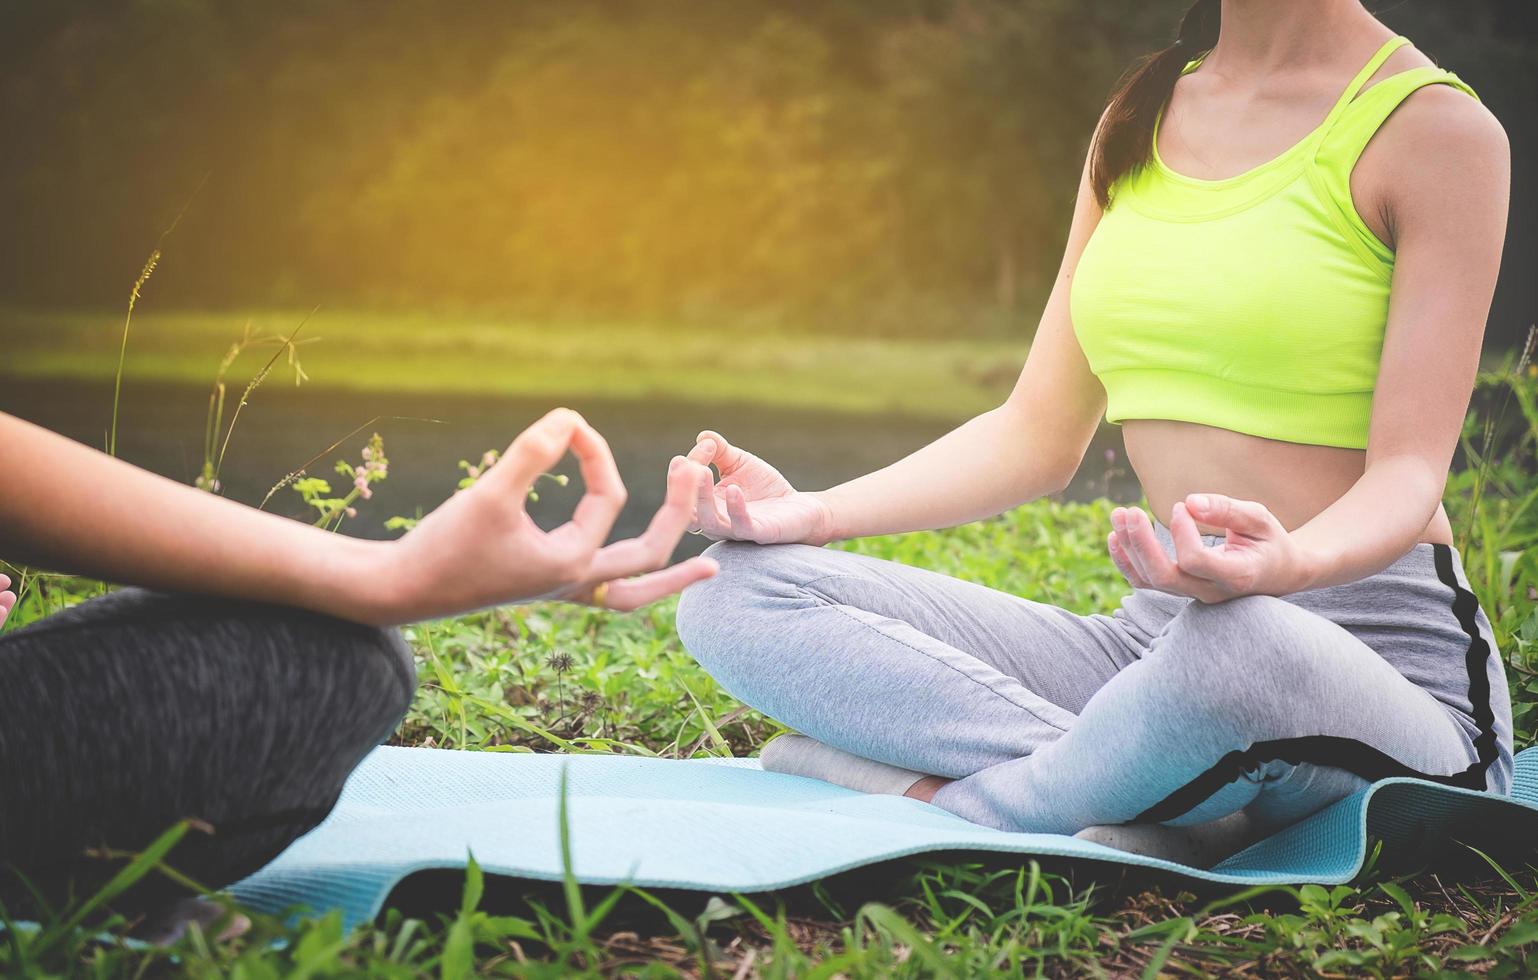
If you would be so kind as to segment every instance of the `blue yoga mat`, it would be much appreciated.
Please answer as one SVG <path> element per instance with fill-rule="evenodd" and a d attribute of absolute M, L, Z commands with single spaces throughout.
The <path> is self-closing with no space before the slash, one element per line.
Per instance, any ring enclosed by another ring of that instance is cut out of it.
<path fill-rule="evenodd" d="M 341 908 L 348 926 L 374 918 L 394 886 L 413 871 L 463 867 L 470 851 L 487 873 L 542 880 L 561 880 L 557 787 L 566 769 L 574 871 L 582 883 L 752 893 L 788 887 L 889 859 L 928 852 L 957 850 L 1078 858 L 1160 869 L 1203 881 L 1235 885 L 1347 882 L 1361 869 L 1369 837 L 1383 840 L 1383 862 L 1403 864 L 1426 855 L 1449 841 L 1538 840 L 1538 746 L 1517 756 L 1514 794 L 1509 798 L 1401 778 L 1383 780 L 1207 870 L 1140 856 L 1059 835 L 1006 833 L 977 826 L 930 805 L 899 797 L 860 795 L 813 779 L 763 772 L 753 760 L 674 761 L 628 757 L 513 754 L 384 747 L 373 752 L 352 775 L 333 814 L 268 866 L 234 887 L 237 898 L 255 910 L 279 914 L 296 906 L 319 912 Z"/>

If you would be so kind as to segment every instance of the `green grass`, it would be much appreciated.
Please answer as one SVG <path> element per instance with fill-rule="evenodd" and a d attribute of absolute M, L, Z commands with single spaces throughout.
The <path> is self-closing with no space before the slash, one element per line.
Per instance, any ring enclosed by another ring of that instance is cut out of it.
<path fill-rule="evenodd" d="M 1150 967 L 1201 974 L 1233 970 L 1285 975 L 1356 972 L 1382 976 L 1468 970 L 1500 975 L 1530 975 L 1538 929 L 1538 880 L 1531 869 L 1454 881 L 1429 872 L 1394 881 L 1371 871 L 1352 887 L 1261 890 L 1208 902 L 1158 888 L 1113 891 L 1073 885 L 1029 862 L 1020 867 L 920 861 L 863 890 L 677 902 L 646 920 L 655 896 L 590 891 L 580 917 L 559 895 L 481 912 L 473 872 L 468 904 L 426 923 L 391 913 L 375 924 L 344 935 L 334 917 L 287 925 L 262 917 L 248 938 L 219 944 L 196 935 L 173 950 L 189 975 L 461 975 L 465 970 L 541 977 L 594 973 L 659 976 L 744 973 L 751 976 L 969 976 L 996 972 L 1059 975 L 1135 975 Z M 632 616 L 554 605 L 514 607 L 408 628 L 419 661 L 420 692 L 397 738 L 407 744 L 504 751 L 613 752 L 680 757 L 752 753 L 778 727 L 735 702 L 692 662 L 673 634 L 671 600 Z M 861 552 L 919 564 L 1080 611 L 1111 608 L 1125 589 L 1101 549 L 1110 503 L 1036 503 L 994 520 L 944 532 L 865 540 L 849 546 Z M 85 966 L 110 975 L 165 968 L 171 952 L 126 950 L 76 928 L 42 960 L 53 969 Z M 31 583 L 17 622 L 35 619 L 94 590 L 89 583 L 45 578 Z M 1515 672 L 1531 669 L 1527 644 L 1502 636 Z M 1528 578 L 1518 588 L 1522 614 L 1532 616 Z M 0 972 L 19 955 L 0 943 Z M 618 903 L 597 921 L 589 921 L 608 898 Z"/>
<path fill-rule="evenodd" d="M 752 976 L 1207 975 L 1529 976 L 1538 971 L 1538 875 L 1533 868 L 1495 868 L 1467 852 L 1455 874 L 1426 870 L 1393 879 L 1373 867 L 1349 886 L 1269 889 L 1201 899 L 1157 886 L 1096 887 L 1046 872 L 1037 864 L 912 861 L 875 880 L 837 880 L 782 895 L 661 899 L 635 890 L 569 889 L 510 896 L 470 867 L 459 906 L 417 920 L 396 911 L 347 934 L 334 915 L 288 924 L 261 916 L 245 938 L 218 943 L 196 931 L 171 950 L 143 950 L 124 945 L 122 921 L 79 925 L 79 909 L 63 911 L 39 931 L 0 934 L 0 974 L 186 975 L 211 977 L 520 975 Z M 778 727 L 735 701 L 694 664 L 673 633 L 673 600 L 628 617 L 561 604 L 513 607 L 407 628 L 421 685 L 397 741 L 478 751 L 611 752 L 681 758 L 754 752 Z M 1451 478 L 1447 498 L 1472 585 L 1493 621 L 1516 701 L 1518 747 L 1536 740 L 1538 689 L 1538 379 L 1484 376 L 1464 439 L 1467 466 Z M 1126 588 L 1102 551 L 1110 504 L 1042 501 L 993 520 L 948 531 L 864 540 L 847 548 L 914 564 L 1083 612 L 1112 609 Z M 98 592 L 101 585 L 67 578 L 28 576 L 10 630 Z M 178 328 L 201 337 L 197 322 L 135 320 L 136 346 L 147 332 L 174 348 Z M 390 327 L 367 349 L 388 360 Z M 596 333 L 566 349 L 597 349 Z M 135 346 L 128 364 L 155 357 Z"/>
<path fill-rule="evenodd" d="M 737 329 L 624 323 L 535 324 L 488 317 L 366 314 L 320 310 L 298 337 L 303 365 L 317 386 L 336 390 L 484 394 L 556 400 L 592 397 L 725 402 L 866 413 L 879 412 L 952 419 L 993 407 L 1009 392 L 1029 344 L 1025 323 L 1018 341 L 909 341 L 766 332 L 744 333 Z M 158 313 L 135 312 L 132 341 L 124 360 L 125 383 L 168 382 L 208 385 L 219 358 L 251 327 L 260 334 L 286 337 L 304 318 L 304 313 Z M 116 372 L 123 315 L 0 312 L 0 374 L 20 378 L 110 381 Z"/>

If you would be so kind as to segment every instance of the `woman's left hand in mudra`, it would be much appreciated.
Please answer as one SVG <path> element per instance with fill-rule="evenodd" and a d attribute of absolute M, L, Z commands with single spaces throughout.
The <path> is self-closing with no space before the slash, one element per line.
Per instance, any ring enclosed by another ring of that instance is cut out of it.
<path fill-rule="evenodd" d="M 1213 603 L 1244 595 L 1286 595 L 1307 588 L 1308 576 L 1305 558 L 1293 537 L 1264 505 L 1217 494 L 1192 494 L 1174 505 L 1168 526 L 1176 551 L 1171 559 L 1158 540 L 1148 515 L 1140 508 L 1116 508 L 1112 513 L 1113 530 L 1108 537 L 1108 551 L 1120 571 L 1134 588 L 1145 588 Z M 1204 544 L 1198 525 L 1224 530 L 1226 540 L 1210 547 Z"/>

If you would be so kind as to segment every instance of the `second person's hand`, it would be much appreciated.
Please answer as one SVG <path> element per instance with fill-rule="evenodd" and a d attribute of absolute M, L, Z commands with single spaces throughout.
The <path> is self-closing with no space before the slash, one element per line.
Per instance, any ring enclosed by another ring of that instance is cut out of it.
<path fill-rule="evenodd" d="M 715 540 L 739 540 L 761 544 L 794 543 L 824 544 L 835 536 L 829 507 L 814 493 L 797 491 L 777 469 L 755 455 L 730 444 L 718 433 L 708 430 L 700 433 L 695 446 L 686 457 L 674 457 L 673 466 L 685 468 L 694 489 L 694 522 L 691 529 Z M 710 468 L 712 463 L 721 474 L 718 484 Z"/>
<path fill-rule="evenodd" d="M 557 408 L 519 435 L 502 457 L 474 485 L 450 498 L 403 538 L 386 546 L 390 554 L 376 574 L 369 607 L 353 618 L 383 624 L 407 622 L 536 598 L 593 603 L 600 588 L 604 607 L 627 611 L 674 593 L 716 572 L 714 560 L 696 557 L 665 568 L 693 513 L 694 476 L 675 462 L 669 469 L 666 500 L 641 536 L 605 545 L 607 537 L 628 496 L 606 442 L 578 413 Z M 553 468 L 569 449 L 578 460 L 586 491 L 568 522 L 546 533 L 537 526 L 524 509 L 528 491 L 539 474 Z"/>
<path fill-rule="evenodd" d="M 17 602 L 17 596 L 15 592 L 10 590 L 11 581 L 8 576 L 0 574 L 0 626 L 3 626 L 9 616 L 11 610 Z"/>

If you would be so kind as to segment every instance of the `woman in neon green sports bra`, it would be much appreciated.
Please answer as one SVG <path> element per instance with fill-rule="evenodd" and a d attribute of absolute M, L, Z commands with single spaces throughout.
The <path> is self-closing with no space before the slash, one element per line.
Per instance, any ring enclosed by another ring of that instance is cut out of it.
<path fill-rule="evenodd" d="M 1007 402 L 887 468 L 822 492 L 798 492 L 769 464 L 707 430 L 686 458 L 699 485 L 695 519 L 722 571 L 683 596 L 677 621 L 685 646 L 734 694 L 797 730 L 764 749 L 765 767 L 928 801 L 976 822 L 1014 830 L 1086 834 L 1112 844 L 1203 863 L 1387 775 L 1505 793 L 1511 781 L 1511 715 L 1502 663 L 1458 559 L 1440 497 L 1473 382 L 1503 241 L 1510 172 L 1504 132 L 1468 86 L 1383 26 L 1355 0 L 1200 0 L 1184 17 L 1176 43 L 1134 66 L 1112 97 L 1093 137 L 1062 264 L 1019 381 Z M 1114 612 L 1082 615 L 896 564 L 818 547 L 836 539 L 948 526 L 983 518 L 1064 487 L 1080 463 L 1101 416 L 1123 427 L 1127 452 L 1157 519 L 1134 507 L 1113 511 L 1106 549 L 1133 589 Z"/>

